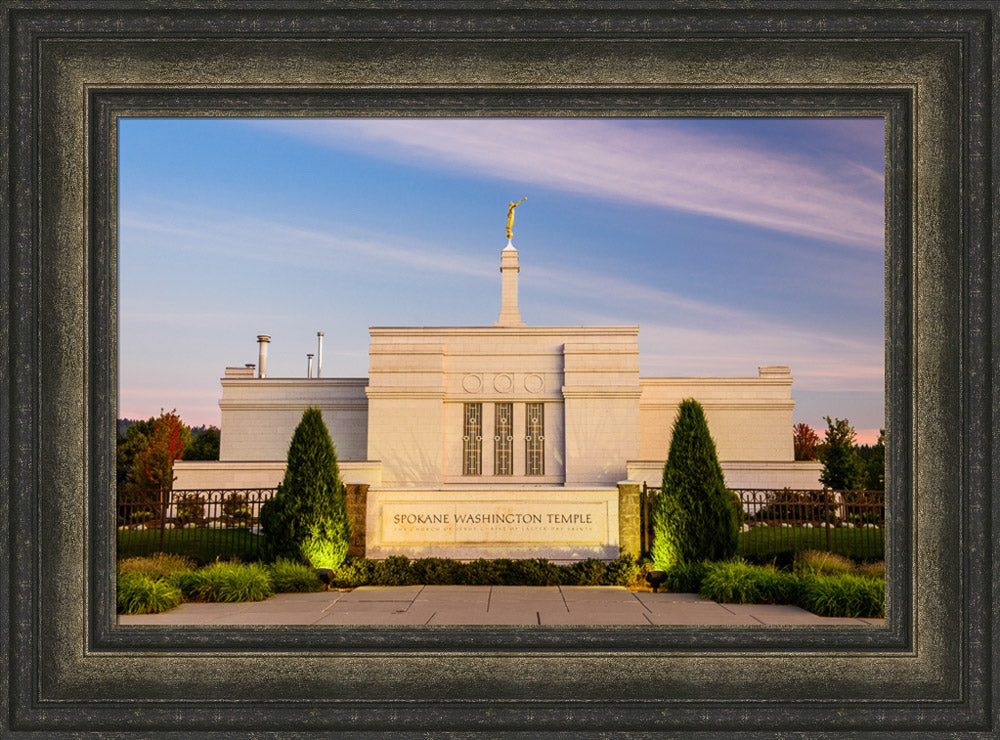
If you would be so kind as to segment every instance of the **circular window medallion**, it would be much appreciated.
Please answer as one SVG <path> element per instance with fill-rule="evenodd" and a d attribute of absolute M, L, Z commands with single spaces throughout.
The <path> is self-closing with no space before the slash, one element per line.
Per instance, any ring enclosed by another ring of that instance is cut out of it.
<path fill-rule="evenodd" d="M 513 380 L 511 375 L 507 374 L 500 374 L 494 377 L 494 388 L 497 392 L 502 393 L 510 392 L 513 386 Z"/>
<path fill-rule="evenodd" d="M 482 380 L 481 376 L 473 374 L 469 374 L 464 377 L 462 384 L 463 388 L 466 392 L 473 393 L 478 392 L 482 387 Z"/>
<path fill-rule="evenodd" d="M 531 393 L 537 393 L 542 390 L 544 383 L 542 376 L 535 374 L 528 374 L 524 380 L 524 386 L 525 390 Z"/>

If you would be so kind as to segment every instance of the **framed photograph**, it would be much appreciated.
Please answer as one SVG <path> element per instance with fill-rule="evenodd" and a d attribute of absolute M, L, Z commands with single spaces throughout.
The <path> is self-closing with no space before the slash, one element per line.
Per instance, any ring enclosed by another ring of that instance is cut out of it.
<path fill-rule="evenodd" d="M 2 6 L 2 160 L 0 282 L 2 417 L 0 528 L 4 549 L 0 728 L 13 738 L 35 733 L 156 736 L 172 732 L 289 737 L 338 732 L 412 736 L 440 732 L 758 736 L 783 732 L 825 737 L 852 732 L 988 737 L 998 730 L 996 631 L 994 412 L 995 153 L 993 76 L 998 8 L 991 2 L 886 3 L 572 2 L 526 3 L 383 2 L 158 4 L 9 1 Z M 119 626 L 114 609 L 114 459 L 119 375 L 119 125 L 135 117 L 359 118 L 442 117 L 572 118 L 880 117 L 885 127 L 885 381 L 887 444 L 887 613 L 883 628 L 481 627 L 216 628 Z"/>

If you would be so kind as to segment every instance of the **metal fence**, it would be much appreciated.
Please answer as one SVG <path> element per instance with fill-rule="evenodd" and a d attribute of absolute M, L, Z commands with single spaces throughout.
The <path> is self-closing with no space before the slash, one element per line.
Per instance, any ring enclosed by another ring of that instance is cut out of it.
<path fill-rule="evenodd" d="M 784 551 L 821 550 L 836 552 L 860 559 L 882 559 L 885 515 L 884 491 L 839 491 L 826 489 L 786 489 L 731 489 L 739 502 L 741 515 L 740 555 L 767 555 Z M 641 544 L 643 555 L 648 554 L 654 537 L 653 515 L 661 490 L 644 484 L 641 499 Z"/>
<path fill-rule="evenodd" d="M 275 494 L 276 488 L 241 488 L 237 489 L 206 489 L 173 491 L 165 502 L 119 502 L 117 507 L 118 523 L 118 553 L 131 555 L 172 552 L 183 554 L 210 554 L 220 557 L 249 554 L 255 558 L 261 555 L 262 538 L 256 536 L 260 530 L 259 521 L 261 506 Z"/>

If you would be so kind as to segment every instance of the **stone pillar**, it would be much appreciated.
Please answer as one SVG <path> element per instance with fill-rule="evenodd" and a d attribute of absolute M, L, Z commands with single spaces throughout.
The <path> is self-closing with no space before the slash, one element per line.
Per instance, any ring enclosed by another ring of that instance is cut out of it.
<path fill-rule="evenodd" d="M 518 304 L 518 276 L 519 270 L 518 253 L 510 241 L 501 253 L 502 299 L 500 314 L 495 326 L 525 326 L 520 316 Z"/>
<path fill-rule="evenodd" d="M 640 503 L 641 485 L 638 481 L 630 480 L 624 480 L 617 483 L 619 494 L 619 531 L 620 553 L 623 555 L 628 553 L 638 560 L 641 551 L 640 514 Z"/>
<path fill-rule="evenodd" d="M 346 505 L 348 518 L 351 528 L 351 538 L 347 556 L 365 557 L 366 549 L 366 516 L 368 483 L 346 483 Z"/>

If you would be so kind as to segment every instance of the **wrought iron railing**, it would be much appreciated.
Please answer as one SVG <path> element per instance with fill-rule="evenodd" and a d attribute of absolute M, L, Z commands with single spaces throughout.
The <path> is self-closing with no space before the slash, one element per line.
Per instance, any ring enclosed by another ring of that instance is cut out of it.
<path fill-rule="evenodd" d="M 882 559 L 885 518 L 884 491 L 840 491 L 829 489 L 786 489 L 732 489 L 740 510 L 740 554 L 752 556 L 811 549 L 837 552 L 860 559 Z M 649 554 L 654 536 L 654 512 L 661 489 L 644 485 L 641 493 L 640 520 L 642 554 Z"/>
<path fill-rule="evenodd" d="M 166 501 L 119 501 L 117 508 L 118 524 L 118 555 L 141 555 L 156 552 L 178 552 L 182 554 L 212 555 L 216 557 L 249 556 L 255 558 L 261 556 L 260 512 L 264 503 L 274 495 L 276 488 L 187 489 L 171 492 Z"/>

